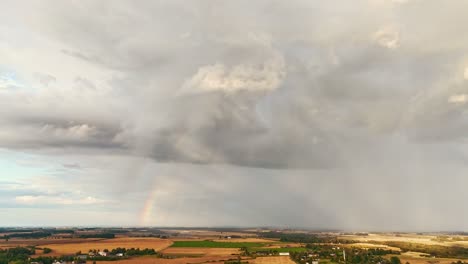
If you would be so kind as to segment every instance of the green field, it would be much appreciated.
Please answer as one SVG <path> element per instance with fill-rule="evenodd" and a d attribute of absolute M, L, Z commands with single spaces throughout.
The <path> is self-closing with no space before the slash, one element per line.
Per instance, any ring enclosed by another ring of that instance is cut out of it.
<path fill-rule="evenodd" d="M 205 241 L 176 241 L 170 246 L 173 247 L 184 247 L 205 248 L 240 248 L 245 247 L 249 248 L 254 247 L 261 247 L 265 245 L 265 243 L 247 242 L 225 242 Z"/>

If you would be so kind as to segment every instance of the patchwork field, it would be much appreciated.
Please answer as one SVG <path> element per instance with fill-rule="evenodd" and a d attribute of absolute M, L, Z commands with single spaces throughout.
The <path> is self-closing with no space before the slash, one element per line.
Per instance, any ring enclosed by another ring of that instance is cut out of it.
<path fill-rule="evenodd" d="M 199 248 L 232 248 L 253 247 L 261 247 L 265 245 L 263 243 L 251 242 L 227 242 L 205 241 L 195 241 L 191 240 L 189 241 L 174 241 L 174 242 L 171 246 L 171 247 L 175 247 L 192 248 L 192 247 Z"/>
<path fill-rule="evenodd" d="M 368 236 L 360 236 L 352 235 L 340 236 L 341 239 L 346 239 L 360 241 L 365 243 L 374 241 L 381 242 L 404 242 L 421 244 L 428 245 L 456 246 L 468 247 L 468 237 L 464 236 L 465 237 L 461 237 L 467 240 L 465 241 L 451 241 L 449 240 L 445 241 L 439 240 L 436 235 L 429 235 L 407 234 L 396 235 L 394 234 L 377 234 L 369 233 Z M 455 237 L 460 237 L 459 235 Z"/>
<path fill-rule="evenodd" d="M 144 230 L 135 228 L 129 231 L 116 229 L 96 231 L 90 228 L 89 235 L 106 235 L 112 231 L 116 238 L 84 238 L 79 235 L 86 231 L 77 230 L 73 238 L 59 238 L 52 236 L 41 238 L 6 238 L 0 241 L 0 249 L 5 249 L 18 255 L 22 252 L 33 258 L 40 256 L 62 259 L 76 256 L 78 252 L 87 253 L 91 250 L 103 251 L 107 249 L 126 248 L 152 249 L 156 251 L 124 250 L 115 251 L 104 257 L 88 257 L 88 263 L 129 264 L 223 264 L 227 261 L 235 261 L 240 256 L 251 264 L 291 264 L 295 262 L 311 262 L 316 257 L 310 254 L 316 250 L 322 253 L 324 263 L 333 263 L 342 253 L 343 249 L 353 256 L 369 256 L 372 264 L 381 261 L 378 256 L 383 256 L 388 259 L 397 251 L 402 252 L 398 256 L 403 263 L 420 264 L 451 264 L 460 258 L 468 260 L 468 237 L 462 233 L 458 236 L 448 234 L 384 233 L 370 234 L 358 233 L 343 235 L 336 233 L 305 233 L 272 231 L 268 233 L 253 235 L 248 231 L 241 237 L 227 238 L 231 232 L 225 232 L 194 230 L 181 230 L 177 233 L 167 233 L 167 230 L 159 230 L 155 228 L 148 228 Z M 354 240 L 339 245 L 337 239 Z M 291 256 L 278 256 L 282 252 L 292 252 Z M 48 248 L 53 251 L 47 254 L 43 254 L 43 248 Z M 21 249 L 7 249 L 17 246 L 25 247 Z M 35 251 L 31 250 L 30 246 L 36 246 Z M 467 247 L 454 247 L 460 244 Z M 189 233 L 197 235 L 189 237 Z"/>
<path fill-rule="evenodd" d="M 172 241 L 166 239 L 152 238 L 117 238 L 113 239 L 106 239 L 95 241 L 81 241 L 74 243 L 67 243 L 65 244 L 61 243 L 45 244 L 40 247 L 46 247 L 52 249 L 52 252 L 46 255 L 55 256 L 66 255 L 70 254 L 74 254 L 79 251 L 86 253 L 90 250 L 97 249 L 103 250 L 107 249 L 111 250 L 119 247 L 128 248 L 152 248 L 159 251 L 168 247 L 172 244 Z"/>
<path fill-rule="evenodd" d="M 230 259 L 230 257 L 216 256 L 205 256 L 207 257 L 202 257 L 190 258 L 190 257 L 170 259 L 166 259 L 150 257 L 142 257 L 124 260 L 112 261 L 96 261 L 97 264 L 200 264 L 204 263 L 217 264 L 224 264 L 225 261 Z M 92 264 L 92 262 L 88 260 L 87 264 Z"/>

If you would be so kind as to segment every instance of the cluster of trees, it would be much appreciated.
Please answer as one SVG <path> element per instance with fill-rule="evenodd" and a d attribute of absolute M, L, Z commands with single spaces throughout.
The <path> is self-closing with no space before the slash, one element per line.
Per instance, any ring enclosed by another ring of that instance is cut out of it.
<path fill-rule="evenodd" d="M 389 259 L 382 256 L 391 254 L 394 255 L 400 253 L 395 251 L 383 249 L 366 249 L 354 248 L 354 249 L 345 249 L 346 257 L 346 263 L 373 264 L 377 263 L 386 264 L 399 264 L 400 260 L 397 256 L 393 256 Z M 309 263 L 314 260 L 321 259 L 327 259 L 336 263 L 342 263 L 344 259 L 343 253 L 343 249 L 336 248 L 329 245 L 325 245 L 307 244 L 306 246 L 308 250 L 305 252 L 292 252 L 291 257 L 295 262 L 300 264 Z"/>
<path fill-rule="evenodd" d="M 0 233 L 30 233 L 36 231 L 35 229 L 28 229 L 12 228 L 0 228 Z"/>
<path fill-rule="evenodd" d="M 2 250 L 0 248 L 0 264 L 18 264 L 29 263 L 27 262 L 31 255 L 35 254 L 35 249 L 33 248 L 15 247 L 17 248 L 13 248 Z"/>
<path fill-rule="evenodd" d="M 8 234 L 3 236 L 3 239 L 8 240 L 12 238 L 22 238 L 33 239 L 37 239 L 51 236 L 53 234 L 50 232 L 39 231 L 39 232 L 26 233 L 24 232 Z"/>
<path fill-rule="evenodd" d="M 36 262 L 44 264 L 52 264 L 57 260 L 68 262 L 81 263 L 87 263 L 83 260 L 77 259 L 76 257 L 72 256 L 62 256 L 58 258 L 57 257 L 41 256 L 36 258 L 31 258 L 31 262 Z"/>
<path fill-rule="evenodd" d="M 72 260 L 76 263 L 81 263 L 76 257 L 72 256 L 63 256 L 59 258 L 55 257 L 50 257 L 42 256 L 34 258 L 31 256 L 35 254 L 35 247 L 16 247 L 12 248 L 3 250 L 0 249 L 0 264 L 27 264 L 33 262 L 37 262 L 45 264 L 50 264 L 54 263 L 54 261 L 58 260 L 71 262 Z"/>
<path fill-rule="evenodd" d="M 158 253 L 153 249 L 147 248 L 143 249 L 137 248 L 128 248 L 130 249 L 122 248 L 119 247 L 111 250 L 105 249 L 102 251 L 108 253 L 108 255 L 106 256 L 102 256 L 98 255 L 99 249 L 98 250 L 94 249 L 89 251 L 95 254 L 95 256 L 92 256 L 93 260 L 112 260 L 121 259 L 121 257 L 117 257 L 118 254 L 121 254 L 126 257 L 135 256 L 157 255 Z M 81 252 L 77 252 L 77 256 L 81 254 Z"/>
<path fill-rule="evenodd" d="M 113 233 L 96 233 L 94 234 L 85 234 L 79 235 L 79 238 L 104 238 L 108 239 L 115 238 L 115 234 Z"/>
<path fill-rule="evenodd" d="M 278 255 L 280 252 L 278 249 L 259 249 L 246 247 L 242 247 L 240 248 L 241 252 L 241 255 L 244 256 L 259 256 L 274 255 Z"/>
<path fill-rule="evenodd" d="M 40 228 L 36 229 L 29 229 L 7 228 L 0 228 L 0 234 L 2 233 L 6 233 L 5 235 L 1 236 L 0 237 L 6 240 L 13 238 L 33 239 L 37 239 L 51 236 L 55 234 L 64 234 L 62 233 L 73 234 L 75 230 L 69 229 L 44 229 Z"/>
<path fill-rule="evenodd" d="M 349 240 L 343 240 L 339 239 L 335 236 L 319 236 L 314 234 L 302 233 L 290 233 L 274 232 L 273 231 L 269 232 L 259 233 L 258 235 L 265 238 L 274 238 L 278 239 L 283 242 L 304 243 L 343 243 L 341 244 L 349 243 L 353 243 L 357 241 Z"/>
<path fill-rule="evenodd" d="M 120 248 L 112 249 L 110 252 L 108 251 L 111 255 L 116 255 L 120 253 L 125 255 L 128 256 L 136 256 L 151 255 L 155 255 L 158 253 L 153 249 L 147 248 L 143 249 L 137 248 L 129 248 L 131 249 L 122 248 L 118 247 Z"/>

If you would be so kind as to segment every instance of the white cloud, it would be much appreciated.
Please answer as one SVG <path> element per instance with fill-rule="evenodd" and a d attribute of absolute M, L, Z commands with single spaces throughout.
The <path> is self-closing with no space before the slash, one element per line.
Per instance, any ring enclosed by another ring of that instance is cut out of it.
<path fill-rule="evenodd" d="M 103 200 L 90 196 L 87 197 L 71 198 L 63 196 L 59 196 L 29 195 L 24 195 L 22 196 L 15 196 L 15 200 L 17 204 L 28 205 L 89 205 L 107 203 L 107 201 Z"/>
<path fill-rule="evenodd" d="M 80 140 L 85 140 L 97 133 L 96 128 L 87 124 L 71 125 L 67 127 L 59 127 L 47 124 L 42 127 L 41 132 L 47 134 L 51 134 L 59 139 Z"/>
<path fill-rule="evenodd" d="M 239 91 L 271 91 L 278 88 L 286 75 L 285 70 L 285 64 L 283 58 L 275 58 L 260 64 L 241 64 L 230 67 L 220 63 L 201 67 L 194 76 L 184 83 L 182 88 L 181 93 L 195 93 L 217 91 L 223 91 L 229 93 Z"/>
<path fill-rule="evenodd" d="M 452 95 L 448 98 L 448 102 L 452 103 L 456 103 L 460 104 L 465 103 L 468 99 L 468 95 L 466 94 L 458 94 L 456 95 Z"/>
<path fill-rule="evenodd" d="M 375 32 L 373 36 L 374 41 L 379 45 L 383 47 L 385 47 L 389 49 L 395 49 L 399 47 L 400 45 L 400 35 L 398 30 L 393 27 L 384 27 Z"/>

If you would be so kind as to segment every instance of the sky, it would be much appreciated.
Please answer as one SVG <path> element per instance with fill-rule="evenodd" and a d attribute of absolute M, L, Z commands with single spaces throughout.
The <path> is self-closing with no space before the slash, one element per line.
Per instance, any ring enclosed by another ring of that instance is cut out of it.
<path fill-rule="evenodd" d="M 366 0 L 218 1 L 213 0 L 121 1 L 0 0 L 0 226 L 270 226 L 288 228 L 300 227 L 315 229 L 417 231 L 468 231 L 468 141 L 468 0 Z"/>

